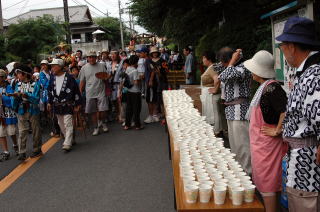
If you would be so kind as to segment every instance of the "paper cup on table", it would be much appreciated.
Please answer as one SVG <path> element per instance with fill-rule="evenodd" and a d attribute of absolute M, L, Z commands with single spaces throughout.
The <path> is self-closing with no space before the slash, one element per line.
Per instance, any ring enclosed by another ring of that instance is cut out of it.
<path fill-rule="evenodd" d="M 210 185 L 211 189 L 213 188 L 213 182 L 211 181 L 202 181 L 201 180 L 200 185 L 205 184 L 206 185 Z"/>
<path fill-rule="evenodd" d="M 256 186 L 254 185 L 247 185 L 249 186 L 244 186 L 244 201 L 248 203 L 253 202 L 254 198 L 254 195 Z"/>
<path fill-rule="evenodd" d="M 220 205 L 224 204 L 226 195 L 226 188 L 223 186 L 215 186 L 213 189 L 214 203 L 218 205 Z"/>
<path fill-rule="evenodd" d="M 199 197 L 201 203 L 208 203 L 210 200 L 212 193 L 212 187 L 209 185 L 204 184 L 200 184 L 199 187 L 199 195 L 200 199 Z"/>
<path fill-rule="evenodd" d="M 240 183 L 230 182 L 229 181 L 228 188 L 229 199 L 232 199 L 232 188 L 236 188 L 241 187 L 241 184 Z"/>
<path fill-rule="evenodd" d="M 194 182 L 192 181 L 196 182 L 195 179 L 195 177 L 189 176 L 185 176 L 187 177 L 182 177 L 183 183 L 185 185 L 189 182 Z"/>
<path fill-rule="evenodd" d="M 186 185 L 184 189 L 184 192 L 187 204 L 188 203 L 196 203 L 197 201 L 198 194 L 199 188 L 197 185 Z"/>
<path fill-rule="evenodd" d="M 250 176 L 239 176 L 239 179 L 242 181 L 251 181 L 251 180 Z"/>
<path fill-rule="evenodd" d="M 197 176 L 197 178 L 199 182 L 204 181 L 209 181 L 212 179 L 210 177 L 203 175 L 199 176 Z"/>
<path fill-rule="evenodd" d="M 219 181 L 214 181 L 214 186 L 220 186 L 227 187 L 227 184 L 218 180 Z"/>
<path fill-rule="evenodd" d="M 232 204 L 235 205 L 242 205 L 244 197 L 244 188 L 242 187 L 233 187 L 232 189 L 231 187 L 232 193 Z"/>

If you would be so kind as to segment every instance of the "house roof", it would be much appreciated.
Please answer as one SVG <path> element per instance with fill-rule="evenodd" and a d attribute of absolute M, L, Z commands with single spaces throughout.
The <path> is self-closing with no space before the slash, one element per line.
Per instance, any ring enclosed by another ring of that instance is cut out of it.
<path fill-rule="evenodd" d="M 18 23 L 19 20 L 24 20 L 32 18 L 42 17 L 44 15 L 52 15 L 56 21 L 59 21 L 64 22 L 64 8 L 62 7 L 59 7 L 55 8 L 35 9 L 17 16 L 4 20 L 4 26 L 9 26 L 10 24 L 14 24 Z M 88 6 L 84 5 L 81 5 L 77 6 L 70 6 L 68 7 L 69 13 L 69 21 L 71 24 L 74 23 L 92 23 L 92 17 L 89 9 Z"/>

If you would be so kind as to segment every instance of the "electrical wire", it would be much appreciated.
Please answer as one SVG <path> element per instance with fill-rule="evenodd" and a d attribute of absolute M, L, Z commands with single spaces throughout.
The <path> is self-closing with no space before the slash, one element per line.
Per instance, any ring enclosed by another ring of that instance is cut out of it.
<path fill-rule="evenodd" d="M 23 10 L 27 5 L 29 1 L 30 0 L 26 0 L 26 1 L 24 5 L 20 10 L 18 14 L 18 16 L 20 16 Z"/>
<path fill-rule="evenodd" d="M 16 3 L 3 9 L 3 11 L 15 6 L 21 3 L 26 1 L 27 0 L 23 0 L 21 1 Z"/>
<path fill-rule="evenodd" d="M 108 14 L 106 14 L 100 10 L 98 9 L 89 2 L 86 0 L 82 0 L 85 2 L 90 5 L 90 6 L 94 8 L 98 11 L 106 16 L 108 16 Z"/>
<path fill-rule="evenodd" d="M 76 0 L 72 0 L 76 5 L 81 6 L 82 4 Z M 97 15 L 95 16 L 100 17 L 102 16 L 96 13 L 92 10 L 91 12 L 90 10 L 91 13 Z"/>
<path fill-rule="evenodd" d="M 13 8 L 6 11 L 18 10 L 16 9 L 26 8 L 39 5 L 46 4 L 50 2 L 58 1 L 56 0 L 51 0 L 49 1 L 43 2 L 36 4 L 29 5 L 25 7 Z"/>

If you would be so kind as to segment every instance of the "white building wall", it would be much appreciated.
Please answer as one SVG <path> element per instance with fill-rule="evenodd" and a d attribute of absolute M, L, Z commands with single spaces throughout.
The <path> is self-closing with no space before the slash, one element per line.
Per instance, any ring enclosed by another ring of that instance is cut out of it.
<path fill-rule="evenodd" d="M 72 49 L 73 51 L 82 50 L 83 53 L 85 54 L 89 53 L 89 51 L 93 50 L 97 52 L 106 49 L 108 50 L 109 48 L 109 44 L 108 40 L 103 40 L 103 41 L 87 43 L 80 43 L 72 44 Z"/>

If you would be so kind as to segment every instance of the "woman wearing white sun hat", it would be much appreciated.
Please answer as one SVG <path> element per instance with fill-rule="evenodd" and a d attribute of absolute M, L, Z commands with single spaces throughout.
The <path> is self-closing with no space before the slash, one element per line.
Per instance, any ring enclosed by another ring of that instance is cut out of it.
<path fill-rule="evenodd" d="M 251 159 L 253 179 L 258 189 L 262 194 L 267 212 L 277 212 L 277 192 L 279 192 L 281 188 L 281 161 L 286 151 L 286 147 L 281 136 L 282 132 L 282 125 L 285 114 L 287 98 L 285 92 L 277 81 L 273 80 L 275 76 L 273 55 L 268 52 L 263 50 L 256 53 L 253 58 L 244 62 L 244 66 L 251 72 L 254 80 L 261 84 L 260 85 L 250 105 L 250 108 L 248 112 L 250 123 L 249 131 L 250 141 Z"/>

